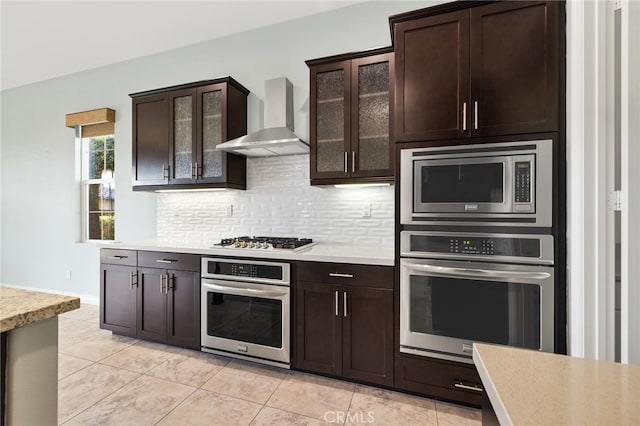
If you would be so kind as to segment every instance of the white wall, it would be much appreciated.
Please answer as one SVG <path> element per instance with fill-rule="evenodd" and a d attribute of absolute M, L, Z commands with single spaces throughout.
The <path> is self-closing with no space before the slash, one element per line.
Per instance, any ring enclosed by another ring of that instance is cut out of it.
<path fill-rule="evenodd" d="M 249 131 L 261 128 L 264 80 L 286 75 L 294 85 L 295 126 L 298 134 L 308 137 L 308 70 L 303 60 L 312 58 L 390 45 L 388 19 L 390 15 L 431 5 L 440 1 L 384 2 L 376 1 L 206 42 L 167 52 L 1 92 L 2 154 L 0 165 L 1 183 L 1 283 L 97 297 L 99 284 L 98 251 L 93 245 L 75 243 L 76 225 L 75 220 L 74 131 L 64 127 L 64 114 L 107 106 L 116 110 L 116 239 L 125 240 L 156 236 L 156 194 L 136 193 L 131 192 L 131 103 L 129 93 L 227 75 L 231 75 L 253 92 L 249 99 Z M 66 279 L 66 270 L 71 270 L 71 280 Z"/>

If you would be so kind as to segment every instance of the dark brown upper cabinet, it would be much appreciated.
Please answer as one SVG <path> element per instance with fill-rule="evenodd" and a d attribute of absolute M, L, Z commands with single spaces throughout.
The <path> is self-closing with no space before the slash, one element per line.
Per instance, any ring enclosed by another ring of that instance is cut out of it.
<path fill-rule="evenodd" d="M 391 47 L 360 53 L 335 56 L 306 61 L 310 71 L 310 176 L 312 185 L 361 182 L 392 181 L 394 174 L 391 121 L 392 112 L 394 59 Z"/>
<path fill-rule="evenodd" d="M 246 157 L 217 150 L 217 144 L 246 134 L 247 124 L 247 98 L 249 91 L 229 76 L 221 79 L 205 81 L 132 94 L 133 110 L 133 190 L 181 189 L 211 187 L 246 188 Z"/>
<path fill-rule="evenodd" d="M 484 2 L 462 2 L 443 5 L 391 17 L 396 54 L 395 142 L 408 142 L 439 139 L 448 139 L 557 131 L 559 123 L 559 8 L 564 6 L 561 2 L 534 2 L 507 1 L 488 4 Z"/>

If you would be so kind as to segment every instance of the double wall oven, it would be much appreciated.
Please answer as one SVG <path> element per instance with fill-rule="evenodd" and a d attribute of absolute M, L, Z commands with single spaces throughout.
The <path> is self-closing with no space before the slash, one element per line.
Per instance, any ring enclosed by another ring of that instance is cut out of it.
<path fill-rule="evenodd" d="M 554 311 L 555 301 L 554 242 L 551 233 L 552 219 L 552 140 L 517 142 L 409 149 L 401 150 L 400 193 L 401 223 L 400 248 L 400 352 L 471 363 L 472 342 L 484 342 L 554 352 Z"/>

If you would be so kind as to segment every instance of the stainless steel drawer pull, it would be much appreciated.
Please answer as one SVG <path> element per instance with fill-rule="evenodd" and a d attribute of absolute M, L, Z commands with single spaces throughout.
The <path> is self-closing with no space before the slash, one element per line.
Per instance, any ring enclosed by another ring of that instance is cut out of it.
<path fill-rule="evenodd" d="M 130 273 L 130 288 L 133 288 L 135 285 L 136 287 L 138 286 L 137 279 L 137 273 L 131 272 Z M 134 281 L 134 277 L 136 277 L 135 283 Z"/>
<path fill-rule="evenodd" d="M 467 107 L 467 103 L 465 102 L 463 103 L 462 114 L 462 119 L 463 131 L 466 131 L 467 129 L 467 113 L 466 111 Z"/>
<path fill-rule="evenodd" d="M 128 256 L 120 255 L 114 255 L 112 256 L 108 256 L 109 259 L 114 259 L 119 260 L 128 258 Z"/>
<path fill-rule="evenodd" d="M 463 384 L 464 383 L 460 382 L 458 383 L 454 383 L 454 387 L 461 389 L 474 391 L 477 392 L 483 392 L 483 388 L 479 386 L 475 385 L 472 386 Z"/>
<path fill-rule="evenodd" d="M 174 262 L 176 262 L 176 260 L 170 259 L 157 259 L 156 262 L 159 263 L 163 263 L 170 264 Z"/>
<path fill-rule="evenodd" d="M 330 275 L 328 276 L 333 277 L 351 278 L 355 277 L 354 276 L 353 274 L 343 273 L 332 273 L 334 272 L 328 274 Z"/>
<path fill-rule="evenodd" d="M 348 152 L 345 151 L 344 154 L 344 173 L 348 173 Z"/>
<path fill-rule="evenodd" d="M 478 101 L 475 101 L 474 104 L 474 129 L 477 130 L 478 128 Z"/>
<path fill-rule="evenodd" d="M 347 308 L 348 304 L 347 300 L 348 294 L 347 292 L 344 292 L 343 301 L 343 315 L 346 319 L 347 315 Z"/>
<path fill-rule="evenodd" d="M 338 316 L 339 314 L 339 292 L 337 291 L 335 291 L 335 315 Z"/>
<path fill-rule="evenodd" d="M 355 172 L 356 170 L 356 162 L 355 158 L 356 154 L 354 150 L 352 153 L 352 172 Z"/>

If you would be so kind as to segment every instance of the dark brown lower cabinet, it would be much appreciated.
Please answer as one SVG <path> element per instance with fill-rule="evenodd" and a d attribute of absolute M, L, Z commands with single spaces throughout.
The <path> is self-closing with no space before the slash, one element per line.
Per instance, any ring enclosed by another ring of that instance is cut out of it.
<path fill-rule="evenodd" d="M 200 279 L 199 266 L 200 256 L 196 255 L 156 252 L 116 251 L 104 248 L 101 252 L 101 328 L 111 330 L 117 333 L 200 350 Z M 152 267 L 159 264 L 171 265 L 172 269 Z M 106 264 L 106 260 L 117 264 Z"/>
<path fill-rule="evenodd" d="M 482 398 L 484 393 L 481 381 L 474 364 L 465 364 L 443 360 L 400 353 L 396 355 L 395 364 L 395 387 L 401 390 L 405 390 L 425 395 L 468 404 L 480 407 L 482 403 Z"/>
<path fill-rule="evenodd" d="M 296 350 L 294 366 L 298 369 L 376 384 L 392 386 L 393 379 L 393 267 L 326 264 L 306 262 L 298 264 L 298 280 L 296 286 Z M 306 281 L 313 277 L 318 281 Z M 372 281 L 367 277 L 375 277 Z M 373 267 L 372 271 L 365 270 Z"/>

